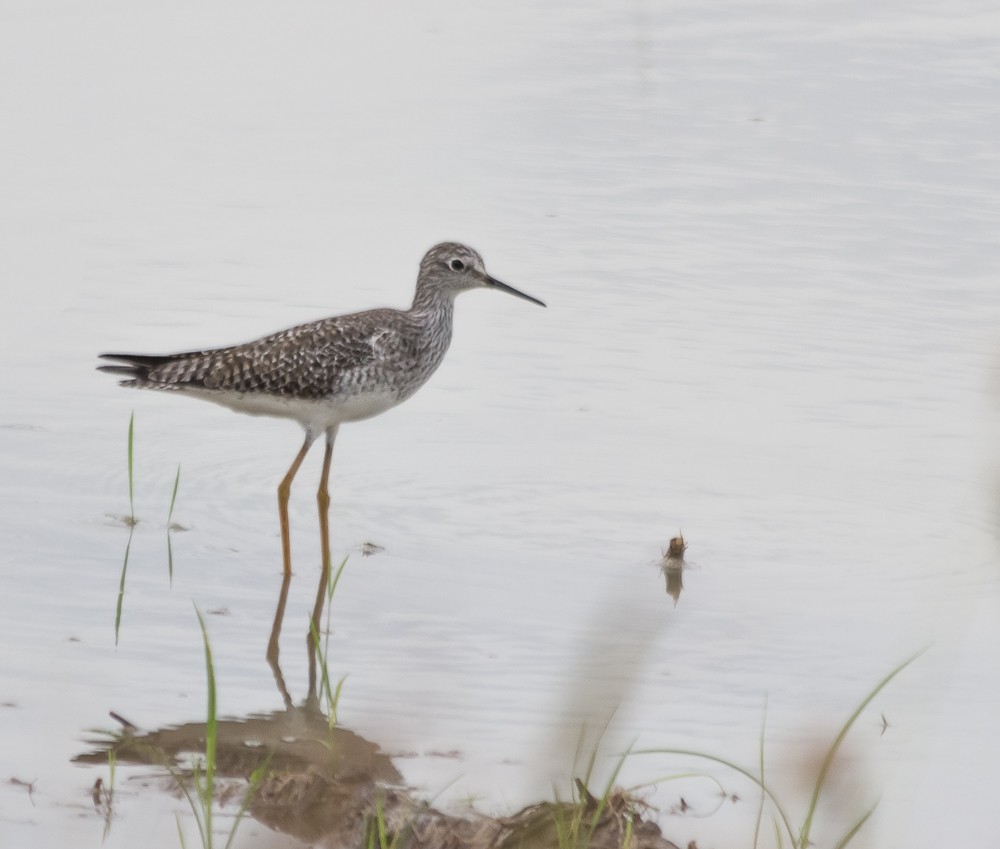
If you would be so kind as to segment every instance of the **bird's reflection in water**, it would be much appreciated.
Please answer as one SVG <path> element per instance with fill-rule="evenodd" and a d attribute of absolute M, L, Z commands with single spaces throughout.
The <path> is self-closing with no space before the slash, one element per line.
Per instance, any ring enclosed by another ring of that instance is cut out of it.
<path fill-rule="evenodd" d="M 551 849 L 559 844 L 559 824 L 579 815 L 592 824 L 590 849 L 615 849 L 628 844 L 634 849 L 679 849 L 642 810 L 625 791 L 616 790 L 606 799 L 593 798 L 583 787 L 580 803 L 541 802 L 504 817 L 481 815 L 462 816 L 441 811 L 412 795 L 391 761 L 376 745 L 341 727 L 331 727 L 322 713 L 303 707 L 218 722 L 213 798 L 216 805 L 235 808 L 245 801 L 247 814 L 268 827 L 318 847 L 396 846 L 412 849 Z M 206 723 L 191 723 L 143 733 L 122 719 L 122 733 L 110 740 L 91 741 L 93 749 L 73 759 L 77 763 L 106 767 L 113 751 L 115 763 L 167 766 L 173 789 L 192 780 L 191 753 L 205 753 Z M 103 793 L 100 777 L 94 784 L 95 808 L 106 797 L 109 828 L 113 825 L 113 796 Z M 247 800 L 248 776 L 263 767 L 263 778 Z"/>
<path fill-rule="evenodd" d="M 274 829 L 307 841 L 323 840 L 331 845 L 363 845 L 363 827 L 376 803 L 412 810 L 417 803 L 401 787 L 402 777 L 388 756 L 374 743 L 330 721 L 316 692 L 316 649 L 310 634 L 305 646 L 309 655 L 310 677 L 308 693 L 301 706 L 294 705 L 279 662 L 278 641 L 290 584 L 290 575 L 284 575 L 267 651 L 267 661 L 286 708 L 282 711 L 216 720 L 215 769 L 215 799 L 218 804 L 240 803 L 256 770 L 262 775 L 249 800 L 247 811 L 256 819 Z M 197 721 L 146 732 L 114 713 L 120 732 L 92 742 L 93 750 L 75 757 L 74 762 L 106 765 L 112 752 L 116 763 L 149 764 L 164 767 L 175 786 L 188 783 L 199 768 L 192 766 L 205 758 L 208 723 Z M 319 600 L 324 601 L 325 582 L 321 582 Z"/>
<path fill-rule="evenodd" d="M 310 630 L 305 636 L 308 664 L 308 690 L 305 704 L 314 709 L 319 710 L 319 694 L 317 688 L 317 641 L 320 636 L 320 625 L 324 608 L 329 601 L 330 574 L 329 553 L 326 549 L 326 562 L 321 574 L 310 624 Z M 279 640 L 292 576 L 291 573 L 283 573 L 278 600 L 270 633 L 266 655 L 267 662 L 271 669 L 275 682 L 286 708 L 290 709 L 294 703 L 287 686 L 280 664 Z M 346 558 L 334 579 L 335 583 L 346 562 Z"/>
<path fill-rule="evenodd" d="M 308 841 L 338 831 L 337 819 L 355 812 L 360 817 L 381 786 L 398 786 L 403 779 L 387 755 L 375 744 L 346 729 L 328 724 L 326 715 L 307 707 L 299 707 L 236 719 L 218 719 L 216 728 L 215 793 L 218 802 L 238 801 L 245 792 L 249 775 L 266 765 L 266 774 L 253 796 L 249 810 L 253 817 L 273 828 Z M 106 765 L 111 751 L 117 763 L 148 764 L 166 767 L 175 781 L 188 781 L 193 754 L 205 752 L 207 724 L 199 721 L 142 733 L 124 721 L 122 732 L 110 740 L 89 740 L 96 748 L 75 758 L 73 762 Z"/>
<path fill-rule="evenodd" d="M 454 815 L 434 808 L 411 793 L 388 755 L 376 744 L 335 723 L 322 708 L 329 707 L 317 692 L 317 668 L 322 669 L 325 659 L 310 636 L 306 644 L 309 659 L 309 688 L 303 705 L 295 706 L 279 662 L 278 641 L 290 585 L 290 575 L 284 575 L 268 644 L 267 661 L 285 706 L 283 711 L 216 720 L 213 793 L 215 805 L 237 808 L 244 805 L 247 813 L 262 824 L 312 845 L 329 847 L 386 845 L 380 834 L 393 846 L 429 849 L 548 849 L 559 844 L 557 824 L 579 815 L 595 823 L 590 849 L 615 849 L 631 841 L 632 849 L 678 849 L 677 845 L 664 838 L 656 822 L 635 814 L 635 800 L 625 791 L 615 791 L 607 800 L 594 798 L 583 789 L 580 803 L 542 802 L 503 817 Z M 108 763 L 152 764 L 166 769 L 162 776 L 171 789 L 189 788 L 196 775 L 205 773 L 208 722 L 194 722 L 146 732 L 114 713 L 121 730 L 90 742 L 91 750 L 74 758 L 74 762 L 106 767 Z M 106 791 L 99 776 L 91 794 L 110 831 L 115 820 L 113 791 Z M 315 616 L 329 600 L 326 581 L 321 579 Z"/>

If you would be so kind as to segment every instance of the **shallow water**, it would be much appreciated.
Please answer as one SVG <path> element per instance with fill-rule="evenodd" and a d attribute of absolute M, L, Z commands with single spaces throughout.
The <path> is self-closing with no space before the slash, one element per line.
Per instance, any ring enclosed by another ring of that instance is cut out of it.
<path fill-rule="evenodd" d="M 420 791 L 498 812 L 543 796 L 571 761 L 580 717 L 598 722 L 622 701 L 605 746 L 703 748 L 754 765 L 765 697 L 773 775 L 800 785 L 798 769 L 890 668 L 928 645 L 931 649 L 881 694 L 853 733 L 845 817 L 882 798 L 857 846 L 991 845 L 1000 829 L 978 800 L 997 782 L 998 606 L 996 435 L 1000 98 L 995 64 L 1000 18 L 988 4 L 709 3 L 402 5 L 391 14 L 269 3 L 148 9 L 112 2 L 86 12 L 55 1 L 0 11 L 4 110 L 2 221 L 9 295 L 0 378 L 2 715 L 0 774 L 36 784 L 0 784 L 0 821 L 15 845 L 98 845 L 103 825 L 88 797 L 96 771 L 69 765 L 89 727 L 110 726 L 109 709 L 148 729 L 204 718 L 203 657 L 192 600 L 209 616 L 223 713 L 238 718 L 282 705 L 263 655 L 281 573 L 274 489 L 300 443 L 295 428 L 180 399 L 126 392 L 92 370 L 98 350 L 178 350 L 239 341 L 318 316 L 408 301 L 421 252 L 446 237 L 474 244 L 494 275 L 548 302 L 548 311 L 485 292 L 461 297 L 452 351 L 432 383 L 399 410 L 340 432 L 332 485 L 335 557 L 352 554 L 333 604 L 332 673 L 347 674 L 340 721 L 387 751 Z M 305 695 L 304 633 L 319 560 L 314 498 L 318 450 L 293 492 L 294 581 L 281 657 L 291 689 Z M 173 801 L 121 780 L 128 792 L 106 845 L 177 846 Z M 662 827 L 679 845 L 747 843 L 756 805 L 746 801 L 707 819 L 664 813 Z M 128 531 L 115 517 L 128 512 L 125 429 L 136 411 L 136 515 L 120 643 L 114 647 L 113 608 Z M 690 545 L 684 591 L 675 607 L 658 568 L 662 548 L 681 529 Z M 638 755 L 625 766 L 629 784 L 681 771 L 679 761 Z M 178 463 L 181 473 L 172 587 L 167 580 L 166 515 Z M 668 812 L 682 793 L 707 809 L 714 791 L 666 784 L 649 799 Z M 283 845 L 251 823 L 245 846 Z M 369 539 L 386 550 L 366 559 L 356 548 Z"/>

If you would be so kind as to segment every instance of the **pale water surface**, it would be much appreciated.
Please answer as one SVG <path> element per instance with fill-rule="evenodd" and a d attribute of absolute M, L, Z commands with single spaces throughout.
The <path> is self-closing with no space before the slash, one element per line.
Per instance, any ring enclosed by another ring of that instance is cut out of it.
<path fill-rule="evenodd" d="M 816 843 L 827 847 L 853 815 L 882 800 L 857 846 L 996 846 L 1000 827 L 988 803 L 1000 781 L 996 422 L 1000 312 L 1000 13 L 988 2 L 645 2 L 356 4 L 108 3 L 12 2 L 0 9 L 0 180 L 5 344 L 0 372 L 1 776 L 36 784 L 0 784 L 3 846 L 100 846 L 102 826 L 88 791 L 100 769 L 71 766 L 89 727 L 110 727 L 109 709 L 147 728 L 197 720 L 205 711 L 201 644 L 191 600 L 209 616 L 223 713 L 237 717 L 282 706 L 263 656 L 281 570 L 274 489 L 300 443 L 295 427 L 176 398 L 126 392 L 92 370 L 98 350 L 179 350 L 241 341 L 289 324 L 369 306 L 407 304 L 421 253 L 440 239 L 463 239 L 481 250 L 493 274 L 550 303 L 547 310 L 486 292 L 461 297 L 450 358 L 419 396 L 386 416 L 342 430 L 334 459 L 334 555 L 352 554 L 334 602 L 331 671 L 348 676 L 339 719 L 381 745 L 422 795 L 498 813 L 544 796 L 569 768 L 580 719 L 599 723 L 621 702 L 603 751 L 674 746 L 714 751 L 752 767 L 766 698 L 771 775 L 793 788 L 821 745 L 884 673 L 923 647 L 931 649 L 878 698 L 850 738 L 847 767 Z M 746 800 L 699 819 L 717 803 L 707 782 L 647 789 L 667 835 L 682 845 L 749 846 L 755 805 L 747 787 L 720 774 Z M 319 451 L 300 474 L 292 511 L 296 570 L 282 650 L 286 676 L 297 697 L 305 688 L 304 628 L 318 566 L 314 500 Z M 104 846 L 176 846 L 176 801 L 124 774 L 118 818 Z M 136 411 L 136 526 L 118 649 L 111 629 L 128 512 L 125 441 L 129 412 Z M 690 545 L 684 592 L 675 608 L 657 566 L 662 546 L 681 529 Z M 679 759 L 637 755 L 626 764 L 625 783 L 648 782 L 686 767 Z M 173 587 L 167 583 L 166 514 L 177 464 L 183 471 L 175 518 Z M 241 846 L 287 845 L 249 822 Z M 356 547 L 369 539 L 386 552 L 364 559 Z M 695 812 L 670 814 L 682 794 Z"/>

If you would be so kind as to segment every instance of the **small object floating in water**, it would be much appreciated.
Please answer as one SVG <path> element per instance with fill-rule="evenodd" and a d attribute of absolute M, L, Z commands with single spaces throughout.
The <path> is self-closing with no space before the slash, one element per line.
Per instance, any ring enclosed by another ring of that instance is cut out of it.
<path fill-rule="evenodd" d="M 133 528 L 138 524 L 140 520 L 128 514 L 122 514 L 106 513 L 105 517 L 113 521 L 114 523 L 122 525 L 126 527 Z"/>
<path fill-rule="evenodd" d="M 666 592 L 674 601 L 674 606 L 676 606 L 683 588 L 684 555 L 687 545 L 681 533 L 677 537 L 671 538 L 667 551 L 662 553 L 662 559 L 660 563 L 661 569 L 666 580 Z"/>
<path fill-rule="evenodd" d="M 662 553 L 664 564 L 670 567 L 677 568 L 682 568 L 687 545 L 681 533 L 678 536 L 671 539 L 667 551 Z"/>

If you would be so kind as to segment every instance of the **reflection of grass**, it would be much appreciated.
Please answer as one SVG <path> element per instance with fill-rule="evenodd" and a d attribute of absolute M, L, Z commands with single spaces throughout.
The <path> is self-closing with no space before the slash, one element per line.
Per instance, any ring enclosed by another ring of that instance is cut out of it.
<path fill-rule="evenodd" d="M 195 606 L 204 646 L 207 687 L 207 700 L 204 760 L 194 764 L 192 771 L 193 793 L 189 790 L 184 778 L 176 768 L 168 768 L 192 810 L 197 825 L 202 846 L 206 849 L 212 849 L 214 843 L 213 824 L 218 730 L 216 684 L 212 651 L 204 619 L 199 609 Z M 269 757 L 251 773 L 249 783 L 225 844 L 225 849 L 231 846 L 240 823 L 254 795 L 267 774 L 270 759 Z M 182 847 L 186 846 L 179 818 L 177 822 L 179 839 Z"/>
<path fill-rule="evenodd" d="M 400 842 L 407 834 L 409 828 L 393 829 L 388 824 L 382 795 L 380 793 L 376 795 L 374 816 L 369 817 L 366 828 L 365 849 L 396 849 Z"/>
<path fill-rule="evenodd" d="M 192 777 L 196 793 L 196 800 L 185 790 L 186 795 L 193 811 L 203 846 L 207 849 L 211 849 L 213 840 L 212 821 L 217 743 L 217 700 L 213 658 L 209 638 L 203 616 L 196 605 L 195 609 L 203 639 L 207 682 L 207 700 L 204 772 L 195 764 Z M 183 846 L 183 836 L 178 822 L 178 827 Z"/>
<path fill-rule="evenodd" d="M 134 528 L 137 522 L 134 509 L 134 464 L 133 457 L 134 435 L 134 411 L 130 416 L 127 441 L 127 456 L 128 486 L 130 513 L 126 520 L 129 527 L 129 536 L 124 555 L 119 584 L 114 627 L 115 633 L 115 644 L 118 644 L 127 570 L 132 539 Z"/>
<path fill-rule="evenodd" d="M 327 585 L 326 594 L 326 620 L 325 635 L 321 645 L 320 635 L 316 628 L 316 623 L 310 618 L 309 628 L 321 673 L 320 683 L 321 697 L 325 703 L 329 729 L 333 728 L 337 721 L 337 707 L 343 686 L 347 676 L 341 677 L 334 688 L 331 683 L 327 662 L 329 641 L 331 629 L 331 609 L 333 597 L 337 586 L 348 560 L 349 555 L 344 557 L 332 579 Z"/>
<path fill-rule="evenodd" d="M 755 832 L 754 847 L 759 845 L 760 822 L 765 798 L 774 811 L 773 820 L 776 842 L 779 847 L 784 845 L 784 835 L 793 849 L 805 849 L 811 845 L 811 834 L 814 818 L 823 794 L 829 772 L 838 751 L 846 736 L 863 711 L 886 685 L 917 658 L 919 654 L 908 659 L 889 672 L 865 697 L 847 719 L 827 749 L 817 774 L 808 806 L 801 826 L 796 830 L 785 807 L 771 789 L 764 773 L 764 735 L 762 727 L 760 742 L 759 775 L 725 758 L 696 751 L 670 748 L 664 749 L 638 750 L 633 754 L 672 754 L 698 758 L 719 764 L 747 778 L 759 788 L 762 794 L 762 804 Z M 834 849 L 842 849 L 848 845 L 874 812 L 874 805 L 853 822 L 834 845 Z"/>
<path fill-rule="evenodd" d="M 130 527 L 128 539 L 123 559 L 116 604 L 116 610 L 114 627 L 115 635 L 115 645 L 117 646 L 119 638 L 120 625 L 121 621 L 125 588 L 127 570 L 129 561 L 129 556 L 133 533 L 133 528 Z"/>
<path fill-rule="evenodd" d="M 115 644 L 118 645 L 122 615 L 127 572 L 134 529 L 139 522 L 135 515 L 134 500 L 134 412 L 130 416 L 127 439 L 127 462 L 129 505 L 130 510 L 128 516 L 123 517 L 123 521 L 129 528 L 129 535 L 124 554 L 120 575 L 115 615 Z M 180 483 L 180 466 L 178 465 L 168 509 L 167 526 L 168 575 L 171 586 L 173 575 L 173 561 L 171 536 L 172 530 L 172 519 Z"/>
<path fill-rule="evenodd" d="M 107 753 L 109 774 L 106 786 L 100 778 L 96 779 L 92 792 L 92 797 L 95 807 L 102 813 L 104 820 L 104 826 L 102 836 L 102 843 L 106 840 L 112 824 L 115 787 L 117 752 L 112 746 Z"/>

